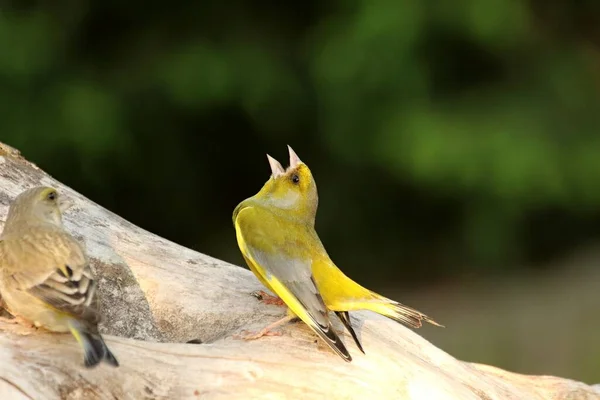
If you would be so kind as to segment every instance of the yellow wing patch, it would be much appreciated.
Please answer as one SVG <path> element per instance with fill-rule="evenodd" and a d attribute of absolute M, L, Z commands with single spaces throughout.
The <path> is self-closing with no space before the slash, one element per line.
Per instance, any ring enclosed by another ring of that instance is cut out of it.
<path fill-rule="evenodd" d="M 255 274 L 258 274 L 257 278 L 270 289 L 277 294 L 294 313 L 311 327 L 315 325 L 307 311 L 290 291 L 274 276 L 268 277 L 264 269 L 252 256 L 248 249 L 239 224 L 239 219 L 244 212 L 250 211 L 253 207 L 246 207 L 239 210 L 235 221 L 236 235 L 237 241 L 243 255 L 246 258 L 252 263 Z"/>

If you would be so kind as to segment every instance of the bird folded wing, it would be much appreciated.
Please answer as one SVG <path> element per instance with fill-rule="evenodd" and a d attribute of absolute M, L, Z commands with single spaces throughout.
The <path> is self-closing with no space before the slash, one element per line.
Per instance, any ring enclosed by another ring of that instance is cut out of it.
<path fill-rule="evenodd" d="M 27 241 L 22 240 L 17 248 L 21 249 L 20 254 L 12 254 L 4 253 L 2 271 L 4 281 L 12 280 L 11 286 L 19 290 L 25 291 L 58 311 L 92 322 L 96 322 L 100 319 L 98 313 L 90 306 L 94 303 L 96 286 L 91 269 L 85 258 L 77 248 L 69 249 L 65 247 L 67 257 L 62 257 L 54 252 L 37 252 L 35 259 L 27 260 L 27 264 L 31 264 L 36 266 L 25 271 L 19 268 L 20 260 L 27 256 Z M 0 242 L 0 255 L 2 252 L 3 242 Z M 68 265 L 71 260 L 73 265 Z"/>
<path fill-rule="evenodd" d="M 253 207 L 246 207 L 239 211 L 235 222 L 238 233 L 241 237 L 243 255 L 252 261 L 261 275 L 270 285 L 276 293 L 288 306 L 294 313 L 306 323 L 336 351 L 345 359 L 351 359 L 345 347 L 333 329 L 330 322 L 327 309 L 313 279 L 311 268 L 311 260 L 292 257 L 285 254 L 284 250 L 290 246 L 301 247 L 302 243 L 287 236 L 283 230 L 283 235 L 268 235 L 263 228 L 267 215 L 263 215 Z M 253 221 L 261 221 L 260 226 Z M 260 247 L 268 249 L 273 251 L 265 251 Z"/>

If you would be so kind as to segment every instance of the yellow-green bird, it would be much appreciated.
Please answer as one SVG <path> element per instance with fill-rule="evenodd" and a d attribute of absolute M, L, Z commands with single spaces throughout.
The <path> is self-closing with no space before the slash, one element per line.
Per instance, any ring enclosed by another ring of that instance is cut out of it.
<path fill-rule="evenodd" d="M 240 203 L 233 212 L 233 219 L 238 245 L 250 269 L 264 285 L 279 296 L 289 308 L 288 316 L 268 326 L 258 333 L 245 336 L 244 339 L 254 339 L 270 334 L 270 330 L 280 324 L 299 317 L 338 354 L 347 362 L 352 359 L 346 347 L 334 329 L 329 318 L 328 310 L 318 289 L 311 270 L 312 262 L 310 245 L 303 234 L 305 230 L 295 216 L 296 205 L 303 202 L 300 192 L 287 190 L 289 186 L 295 186 L 300 183 L 285 179 L 274 173 L 258 194 Z M 268 156 L 271 167 L 277 169 L 278 162 Z M 283 171 L 279 164 L 278 168 Z"/>
<path fill-rule="evenodd" d="M 96 283 L 83 248 L 63 227 L 61 210 L 63 211 L 71 205 L 70 201 L 62 199 L 53 187 L 37 187 L 25 191 L 16 197 L 10 207 L 4 229 L 0 238 L 0 294 L 8 311 L 17 318 L 54 332 L 71 332 L 83 349 L 85 367 L 94 367 L 102 361 L 116 367 L 120 364 L 107 346 L 98 331 L 98 324 L 101 318 L 96 308 Z"/>
<path fill-rule="evenodd" d="M 247 338 L 252 339 L 267 334 L 272 327 L 289 320 L 295 315 L 304 321 L 347 361 L 352 359 L 336 334 L 328 336 L 324 332 L 334 332 L 327 316 L 327 310 L 334 311 L 351 334 L 360 350 L 364 351 L 351 325 L 348 311 L 369 310 L 415 328 L 421 327 L 423 321 L 441 326 L 421 312 L 384 297 L 363 287 L 348 277 L 332 262 L 315 230 L 315 221 L 318 205 L 318 195 L 315 181 L 308 166 L 302 162 L 289 145 L 289 166 L 285 171 L 278 161 L 267 155 L 271 169 L 271 177 L 256 195 L 245 200 L 236 207 L 233 217 L 239 247 L 250 268 L 264 285 L 279 296 L 290 309 L 290 316 Z M 319 317 L 319 323 L 315 323 L 315 314 Z"/>

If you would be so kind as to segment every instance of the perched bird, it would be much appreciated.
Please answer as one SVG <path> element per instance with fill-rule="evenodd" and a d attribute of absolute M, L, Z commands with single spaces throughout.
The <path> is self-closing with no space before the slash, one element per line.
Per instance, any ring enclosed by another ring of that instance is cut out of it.
<path fill-rule="evenodd" d="M 302 201 L 300 192 L 287 190 L 289 185 L 294 186 L 298 183 L 274 173 L 258 194 L 241 202 L 234 210 L 233 219 L 238 244 L 243 256 L 251 270 L 264 285 L 279 296 L 289 308 L 288 316 L 266 327 L 258 333 L 242 336 L 249 340 L 272 334 L 271 329 L 286 322 L 299 318 L 309 326 L 333 350 L 346 361 L 352 360 L 346 347 L 334 329 L 329 318 L 328 310 L 320 294 L 311 271 L 312 265 L 310 246 L 305 240 L 304 234 L 306 230 L 302 223 L 294 217 L 294 206 Z M 278 162 L 268 156 L 273 171 L 283 171 Z"/>
<path fill-rule="evenodd" d="M 303 288 L 302 293 L 309 293 L 325 304 L 323 315 L 328 310 L 334 311 L 344 325 L 349 331 L 360 350 L 364 351 L 351 324 L 349 311 L 369 310 L 415 328 L 422 326 L 422 321 L 441 326 L 423 313 L 380 295 L 363 287 L 345 275 L 331 260 L 315 230 L 315 221 L 318 205 L 318 195 L 315 181 L 308 166 L 302 162 L 289 145 L 289 166 L 285 171 L 278 161 L 267 155 L 272 173 L 270 178 L 256 195 L 240 203 L 234 212 L 234 222 L 239 246 L 250 268 L 264 285 L 275 293 L 303 320 L 303 316 L 298 314 L 289 299 L 290 282 Z"/>
<path fill-rule="evenodd" d="M 0 292 L 7 310 L 17 318 L 54 332 L 71 332 L 84 350 L 85 367 L 94 367 L 102 361 L 116 367 L 120 364 L 110 351 L 98 331 L 100 316 L 96 308 L 96 284 L 85 253 L 80 244 L 63 228 L 61 212 L 71 205 L 68 200 L 63 200 L 55 189 L 50 187 L 36 187 L 21 193 L 10 206 L 6 222 L 0 240 Z"/>

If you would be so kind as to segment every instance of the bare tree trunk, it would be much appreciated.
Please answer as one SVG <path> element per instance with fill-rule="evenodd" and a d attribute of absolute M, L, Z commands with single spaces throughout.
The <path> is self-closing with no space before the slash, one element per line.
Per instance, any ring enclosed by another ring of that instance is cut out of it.
<path fill-rule="evenodd" d="M 567 379 L 518 375 L 491 367 L 459 361 L 437 348 L 410 329 L 371 313 L 354 313 L 354 322 L 368 354 L 363 355 L 352 346 L 353 363 L 345 363 L 321 343 L 303 323 L 284 326 L 284 336 L 245 342 L 231 337 L 243 329 L 257 329 L 282 316 L 285 308 L 261 304 L 249 293 L 262 287 L 249 271 L 177 245 L 133 225 L 58 182 L 21 157 L 17 151 L 0 143 L 0 219 L 5 220 L 9 202 L 21 191 L 36 185 L 53 185 L 76 203 L 65 215 L 66 227 L 85 243 L 99 281 L 100 295 L 106 322 L 102 329 L 109 345 L 122 364 L 118 369 L 102 366 L 89 371 L 83 367 L 81 350 L 70 335 L 50 333 L 0 321 L 0 399 L 306 399 L 407 399 L 432 400 L 455 399 L 600 399 L 600 389 Z M 189 339 L 200 339 L 203 344 L 185 344 Z M 353 346 L 352 338 L 346 337 L 346 344 Z"/>

